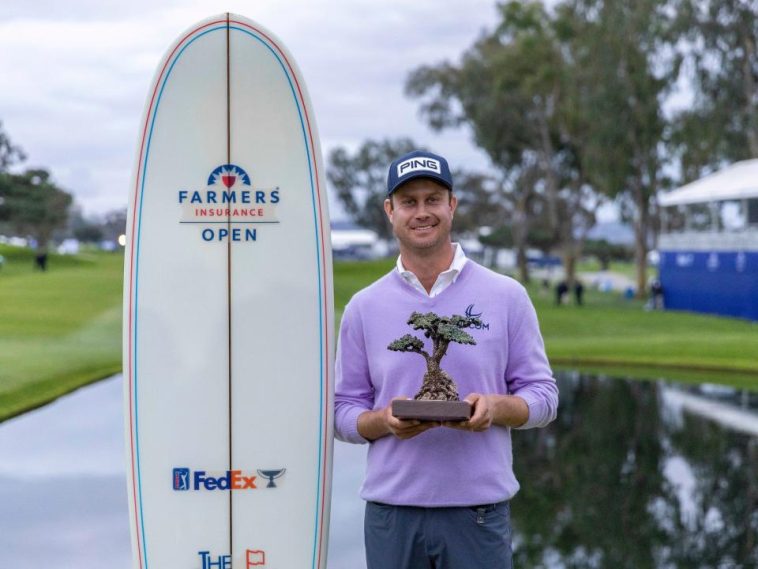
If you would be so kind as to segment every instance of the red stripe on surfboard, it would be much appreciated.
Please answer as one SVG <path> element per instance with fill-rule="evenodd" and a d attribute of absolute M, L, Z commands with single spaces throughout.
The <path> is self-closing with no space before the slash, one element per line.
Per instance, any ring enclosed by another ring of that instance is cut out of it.
<path fill-rule="evenodd" d="M 128 363 L 129 401 L 130 449 L 133 502 L 135 514 L 135 530 L 137 538 L 138 559 L 140 568 L 144 567 L 142 555 L 142 539 L 139 510 L 137 504 L 137 498 L 135 458 L 133 395 L 133 371 L 132 362 L 133 346 L 132 342 L 133 332 L 133 310 L 135 235 L 136 220 L 139 214 L 137 207 L 141 179 L 144 174 L 142 170 L 147 130 L 150 123 L 156 96 L 167 67 L 178 49 L 193 35 L 204 28 L 224 22 L 226 20 L 218 20 L 204 24 L 194 29 L 181 38 L 166 59 L 160 73 L 156 79 L 142 132 L 134 189 L 132 225 L 130 249 L 129 316 Z"/>
<path fill-rule="evenodd" d="M 130 246 L 130 284 L 129 307 L 129 358 L 128 369 L 129 389 L 130 427 L 131 461 L 135 515 L 135 525 L 137 536 L 140 567 L 143 567 L 140 527 L 136 496 L 137 496 L 134 456 L 135 452 L 133 417 L 133 382 L 132 353 L 134 256 L 135 246 L 135 229 L 138 212 L 137 207 L 142 170 L 147 130 L 152 114 L 156 96 L 167 67 L 178 49 L 193 35 L 203 29 L 213 25 L 227 23 L 227 20 L 216 20 L 205 24 L 194 29 L 181 38 L 167 58 L 156 81 L 143 128 L 133 202 L 132 239 Z M 277 50 L 284 60 L 295 83 L 307 125 L 310 149 L 310 153 L 313 158 L 318 205 L 322 260 L 321 271 L 324 284 L 324 313 L 328 314 L 328 298 L 326 287 L 328 283 L 325 259 L 325 242 L 319 173 L 311 124 L 301 87 L 296 74 L 286 55 L 273 39 L 260 30 L 244 22 L 234 20 L 230 22 L 249 28 L 264 37 Z M 325 500 L 326 464 L 328 437 L 328 401 L 325 401 L 323 449 L 323 460 L 321 476 L 322 492 L 320 510 L 320 533 L 318 543 L 318 566 L 320 566 L 323 538 L 323 526 L 325 511 Z M 329 374 L 328 357 L 329 351 L 328 324 L 325 320 L 323 325 L 326 353 L 324 372 L 326 381 L 325 388 L 327 396 L 329 392 Z"/>
<path fill-rule="evenodd" d="M 324 312 L 328 315 L 328 296 L 326 292 L 327 279 L 325 257 L 325 244 L 322 205 L 318 167 L 311 123 L 307 108 L 298 77 L 285 53 L 274 40 L 262 31 L 244 22 L 231 19 L 230 23 L 239 24 L 252 30 L 264 37 L 279 53 L 284 60 L 295 83 L 306 120 L 311 152 L 315 174 L 316 188 L 318 200 L 319 222 L 319 227 L 321 239 L 321 262 L 322 281 L 324 285 Z M 322 484 L 322 492 L 320 510 L 320 527 L 318 560 L 317 567 L 321 566 L 321 554 L 323 538 L 323 528 L 325 509 L 325 491 L 328 435 L 328 402 L 325 397 L 323 452 L 323 460 L 321 476 Z M 327 397 L 329 392 L 329 342 L 328 323 L 324 319 L 323 328 L 325 343 L 325 390 Z"/>

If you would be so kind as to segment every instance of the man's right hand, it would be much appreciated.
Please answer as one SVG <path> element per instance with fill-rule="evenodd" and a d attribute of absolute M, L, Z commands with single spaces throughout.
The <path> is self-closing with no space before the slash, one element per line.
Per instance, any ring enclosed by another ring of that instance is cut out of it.
<path fill-rule="evenodd" d="M 442 423 L 430 421 L 406 420 L 396 418 L 392 414 L 391 403 L 384 408 L 365 412 L 360 415 L 358 419 L 358 433 L 370 442 L 388 435 L 393 435 L 402 440 L 410 439 L 432 428 L 439 427 Z M 392 400 L 401 399 L 407 399 L 407 397 L 398 397 Z"/>

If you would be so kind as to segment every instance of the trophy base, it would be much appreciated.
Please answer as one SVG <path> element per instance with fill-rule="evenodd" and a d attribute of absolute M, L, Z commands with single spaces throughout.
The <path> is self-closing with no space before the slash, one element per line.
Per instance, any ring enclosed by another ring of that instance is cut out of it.
<path fill-rule="evenodd" d="M 396 400 L 392 402 L 392 415 L 397 418 L 402 419 L 413 419 L 423 421 L 466 421 L 471 417 L 472 409 L 471 405 L 464 401 L 407 400 Z"/>

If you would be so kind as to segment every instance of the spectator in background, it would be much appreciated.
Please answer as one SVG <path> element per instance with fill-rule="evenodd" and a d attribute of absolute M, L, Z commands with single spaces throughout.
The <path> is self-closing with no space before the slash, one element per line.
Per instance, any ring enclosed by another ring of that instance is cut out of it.
<path fill-rule="evenodd" d="M 653 279 L 650 285 L 649 290 L 650 295 L 649 300 L 650 308 L 654 310 L 662 310 L 664 307 L 664 302 L 663 289 L 662 285 L 658 279 Z"/>
<path fill-rule="evenodd" d="M 583 299 L 584 287 L 580 280 L 575 281 L 574 289 L 575 301 L 578 306 L 583 306 Z"/>
<path fill-rule="evenodd" d="M 556 294 L 556 305 L 559 306 L 563 304 L 565 295 L 568 293 L 569 289 L 567 284 L 565 280 L 561 280 L 557 285 L 555 290 Z"/>
<path fill-rule="evenodd" d="M 35 267 L 41 271 L 46 272 L 48 255 L 46 250 L 40 250 L 35 257 Z"/>

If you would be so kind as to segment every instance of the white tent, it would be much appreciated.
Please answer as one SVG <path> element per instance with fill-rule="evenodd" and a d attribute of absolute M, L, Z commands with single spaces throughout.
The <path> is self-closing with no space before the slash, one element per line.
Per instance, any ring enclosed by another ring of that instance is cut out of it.
<path fill-rule="evenodd" d="M 659 199 L 660 206 L 671 206 L 745 199 L 758 198 L 758 159 L 752 159 L 736 163 L 663 195 Z"/>

